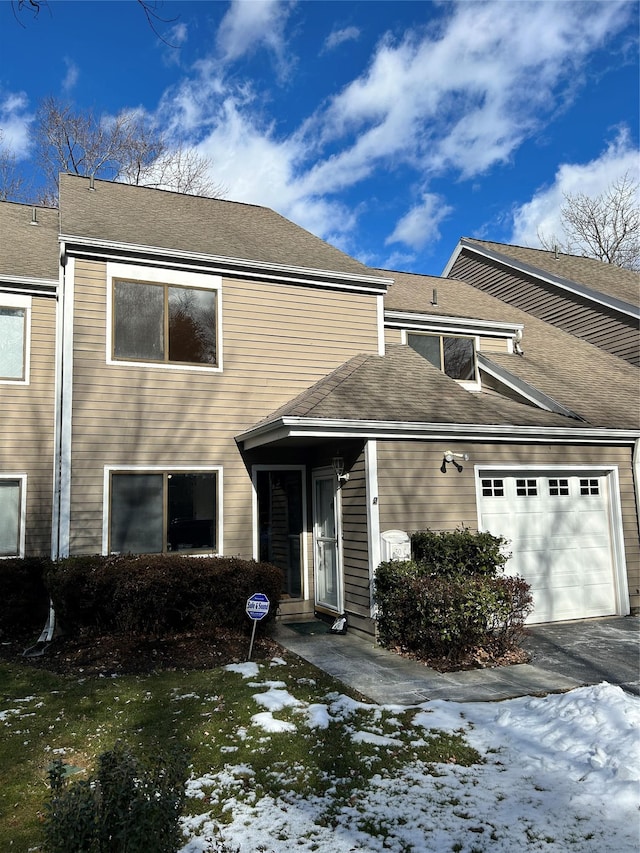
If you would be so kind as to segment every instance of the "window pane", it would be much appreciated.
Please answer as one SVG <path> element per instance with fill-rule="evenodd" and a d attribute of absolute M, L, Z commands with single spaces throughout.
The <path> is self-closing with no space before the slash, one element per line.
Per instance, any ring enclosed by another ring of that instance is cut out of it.
<path fill-rule="evenodd" d="M 20 506 L 21 486 L 20 480 L 0 480 L 0 556 L 19 556 Z"/>
<path fill-rule="evenodd" d="M 162 474 L 113 474 L 111 482 L 111 531 L 110 548 L 111 552 L 130 553 L 161 553 L 163 549 L 163 478 Z"/>
<path fill-rule="evenodd" d="M 168 537 L 167 550 L 204 550 L 213 551 L 216 547 L 216 473 L 199 473 L 177 474 L 168 474 Z"/>
<path fill-rule="evenodd" d="M 114 289 L 114 357 L 120 358 L 164 361 L 164 287 L 125 281 L 116 281 Z"/>
<path fill-rule="evenodd" d="M 24 379 L 24 348 L 25 308 L 0 307 L 0 379 Z"/>
<path fill-rule="evenodd" d="M 473 341 L 469 338 L 455 337 L 443 337 L 444 361 L 444 372 L 452 378 L 459 380 L 475 380 L 474 347 Z"/>
<path fill-rule="evenodd" d="M 418 335 L 408 334 L 408 345 L 412 348 L 437 368 L 442 370 L 440 348 L 440 337 L 431 335 Z"/>
<path fill-rule="evenodd" d="M 216 292 L 186 288 L 168 287 L 169 315 L 169 361 L 203 364 L 216 364 Z"/>

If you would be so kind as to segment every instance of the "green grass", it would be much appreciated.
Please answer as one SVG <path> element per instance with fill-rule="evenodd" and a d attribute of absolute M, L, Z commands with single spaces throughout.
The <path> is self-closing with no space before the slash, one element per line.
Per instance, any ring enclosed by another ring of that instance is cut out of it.
<path fill-rule="evenodd" d="M 27 851 L 40 849 L 42 811 L 48 795 L 47 769 L 58 756 L 80 778 L 94 769 L 97 756 L 120 739 L 139 755 L 152 755 L 174 746 L 187 750 L 193 777 L 212 774 L 211 784 L 203 787 L 204 798 L 188 800 L 189 813 L 208 812 L 223 825 L 231 817 L 224 808 L 227 797 L 254 802 L 267 793 L 277 798 L 290 795 L 330 793 L 322 822 L 329 827 L 341 807 L 376 774 L 386 775 L 410 762 L 472 764 L 481 760 L 460 735 L 432 732 L 419 740 L 409 723 L 411 712 L 391 712 L 376 706 L 354 707 L 345 719 L 330 722 L 328 729 L 311 729 L 301 724 L 300 709 L 293 707 L 276 712 L 276 718 L 297 725 L 296 733 L 266 733 L 250 719 L 262 709 L 253 697 L 267 689 L 266 682 L 285 682 L 285 689 L 304 705 L 330 702 L 346 692 L 343 685 L 292 655 L 285 666 L 263 665 L 255 681 L 221 669 L 188 672 L 172 671 L 146 676 L 66 678 L 23 665 L 0 665 L 0 851 Z M 392 746 L 354 740 L 352 733 L 361 730 L 395 739 Z M 227 765 L 246 765 L 246 772 L 214 778 Z"/>

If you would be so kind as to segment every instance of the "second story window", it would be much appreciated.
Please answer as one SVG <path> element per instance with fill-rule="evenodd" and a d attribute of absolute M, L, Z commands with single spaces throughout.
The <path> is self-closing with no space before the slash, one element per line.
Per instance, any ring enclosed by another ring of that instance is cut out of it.
<path fill-rule="evenodd" d="M 408 345 L 448 376 L 459 381 L 472 382 L 477 382 L 477 369 L 474 337 L 452 336 L 409 333 L 407 337 Z"/>
<path fill-rule="evenodd" d="M 217 366 L 216 313 L 217 292 L 213 290 L 125 280 L 114 280 L 113 301 L 113 357 L 117 360 L 143 361 Z"/>
<path fill-rule="evenodd" d="M 29 331 L 30 297 L 25 297 L 0 293 L 0 382 L 19 383 L 28 383 L 28 345 Z"/>

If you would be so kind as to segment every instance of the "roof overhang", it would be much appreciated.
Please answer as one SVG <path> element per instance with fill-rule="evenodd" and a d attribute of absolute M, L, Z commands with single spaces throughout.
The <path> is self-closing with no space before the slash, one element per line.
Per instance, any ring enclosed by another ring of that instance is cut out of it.
<path fill-rule="evenodd" d="M 246 259 L 218 256 L 159 247 L 116 242 L 71 235 L 61 235 L 60 240 L 69 255 L 96 260 L 115 260 L 178 269 L 188 269 L 239 278 L 249 277 L 253 280 L 285 284 L 304 285 L 361 292 L 373 295 L 383 295 L 393 282 L 393 278 L 328 270 L 324 270 L 261 262 Z"/>
<path fill-rule="evenodd" d="M 385 310 L 384 315 L 385 326 L 392 328 L 412 329 L 445 333 L 462 333 L 473 335 L 489 335 L 495 337 L 513 338 L 516 332 L 524 330 L 524 323 L 509 323 L 502 321 L 497 321 L 432 314 L 426 314 L 422 312 L 412 312 L 389 310 Z"/>
<path fill-rule="evenodd" d="M 7 293 L 12 293 L 24 295 L 43 296 L 55 296 L 59 285 L 58 279 L 46 279 L 0 275 L 0 291 Z"/>
<path fill-rule="evenodd" d="M 526 263 L 472 242 L 465 238 L 461 238 L 445 267 L 441 276 L 447 277 L 461 252 L 465 249 L 544 281 L 589 300 L 636 319 L 640 319 L 640 308 L 631 304 L 561 276 L 557 276 L 536 266 Z"/>
<path fill-rule="evenodd" d="M 237 435 L 235 440 L 247 450 L 289 440 L 302 438 L 313 439 L 410 439 L 419 440 L 442 439 L 473 441 L 493 441 L 515 443 L 596 443 L 633 445 L 640 436 L 640 430 L 621 430 L 578 426 L 569 428 L 491 424 L 466 424 L 311 418 L 285 416 L 255 426 Z"/>

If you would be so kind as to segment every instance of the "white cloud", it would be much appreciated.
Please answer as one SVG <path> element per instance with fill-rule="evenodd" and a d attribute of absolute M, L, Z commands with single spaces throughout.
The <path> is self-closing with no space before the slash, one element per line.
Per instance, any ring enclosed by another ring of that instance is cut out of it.
<path fill-rule="evenodd" d="M 221 23 L 217 35 L 217 47 L 222 53 L 225 62 L 231 62 L 253 52 L 259 47 L 263 47 L 272 52 L 275 56 L 280 73 L 285 74 L 289 63 L 285 49 L 284 29 L 293 5 L 285 0 L 234 0 Z"/>
<path fill-rule="evenodd" d="M 392 234 L 387 237 L 385 244 L 401 242 L 415 250 L 420 250 L 430 241 L 435 242 L 440 239 L 439 225 L 453 210 L 440 195 L 429 193 L 424 193 L 421 202 L 410 209 L 397 224 Z"/>
<path fill-rule="evenodd" d="M 331 51 L 345 42 L 358 40 L 360 36 L 360 31 L 355 25 L 341 29 L 332 31 L 325 41 L 323 48 L 323 52 Z"/>
<path fill-rule="evenodd" d="M 67 69 L 62 85 L 63 90 L 67 93 L 71 91 L 75 86 L 79 77 L 79 70 L 76 64 L 69 58 L 65 56 L 64 63 Z"/>
<path fill-rule="evenodd" d="M 550 238 L 555 235 L 562 237 L 560 210 L 567 194 L 582 193 L 588 196 L 597 196 L 606 191 L 611 184 L 626 173 L 637 179 L 640 174 L 640 153 L 631 140 L 628 129 L 623 128 L 598 158 L 583 164 L 561 164 L 557 170 L 553 184 L 539 189 L 531 200 L 516 210 L 513 216 L 513 229 L 510 241 L 518 245 L 539 247 L 538 233 Z"/>
<path fill-rule="evenodd" d="M 17 160 L 25 159 L 28 155 L 31 147 L 30 125 L 34 118 L 28 111 L 28 99 L 24 93 L 8 93 L 4 94 L 0 92 L 0 146 L 14 154 Z"/>

